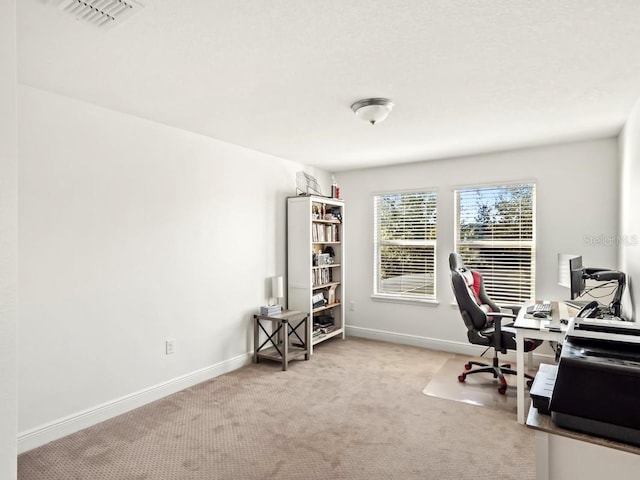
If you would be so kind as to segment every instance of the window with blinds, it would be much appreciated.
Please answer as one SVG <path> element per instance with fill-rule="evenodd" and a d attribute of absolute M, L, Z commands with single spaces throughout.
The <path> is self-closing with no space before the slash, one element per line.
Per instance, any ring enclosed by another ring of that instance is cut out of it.
<path fill-rule="evenodd" d="M 431 191 L 405 193 L 391 193 L 374 196 L 374 220 L 375 224 L 374 239 L 374 295 L 384 297 L 411 300 L 434 300 L 436 295 L 435 276 L 436 236 L 436 191 Z"/>
<path fill-rule="evenodd" d="M 525 183 L 456 189 L 455 193 L 456 215 L 456 250 L 469 268 L 476 269 L 482 273 L 487 293 L 495 301 L 502 303 L 521 303 L 534 297 L 535 287 L 535 184 Z"/>

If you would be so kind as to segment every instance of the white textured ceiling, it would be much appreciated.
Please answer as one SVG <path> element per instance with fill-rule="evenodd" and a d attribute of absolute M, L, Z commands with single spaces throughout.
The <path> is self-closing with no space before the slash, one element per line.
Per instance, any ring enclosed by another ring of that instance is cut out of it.
<path fill-rule="evenodd" d="M 20 82 L 285 158 L 335 171 L 617 134 L 640 93 L 640 0 L 267 0 L 140 0 L 146 8 L 117 27 L 106 31 L 83 25 L 53 6 L 56 0 L 18 0 L 18 73 Z M 372 127 L 358 119 L 349 108 L 354 101 L 371 96 L 392 98 L 397 106 L 385 122 Z"/>

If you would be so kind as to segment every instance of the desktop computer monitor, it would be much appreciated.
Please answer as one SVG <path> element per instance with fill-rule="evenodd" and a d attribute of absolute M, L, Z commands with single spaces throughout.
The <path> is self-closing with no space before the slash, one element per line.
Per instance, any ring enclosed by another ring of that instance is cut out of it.
<path fill-rule="evenodd" d="M 578 255 L 568 254 L 558 254 L 558 281 L 559 285 L 570 289 L 571 295 L 571 299 L 573 300 L 583 294 L 585 289 L 584 269 L 582 263 L 582 257 Z"/>
<path fill-rule="evenodd" d="M 585 290 L 585 278 L 584 276 L 585 270 L 582 264 L 582 256 L 578 256 L 569 259 L 570 281 L 570 287 L 571 299 L 573 300 L 577 298 L 583 294 Z"/>

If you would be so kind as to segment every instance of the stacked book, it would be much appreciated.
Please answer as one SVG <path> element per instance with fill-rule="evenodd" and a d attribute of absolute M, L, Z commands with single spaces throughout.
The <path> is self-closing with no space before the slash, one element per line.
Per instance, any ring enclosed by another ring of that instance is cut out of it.
<path fill-rule="evenodd" d="M 325 327 L 314 327 L 314 330 L 312 335 L 314 338 L 323 336 L 328 334 L 336 330 L 336 328 L 333 324 Z"/>
<path fill-rule="evenodd" d="M 333 319 L 325 314 L 314 319 L 313 332 L 313 336 L 316 337 L 321 335 L 325 335 L 332 332 L 336 329 Z"/>
<path fill-rule="evenodd" d="M 269 305 L 267 306 L 261 306 L 260 309 L 260 314 L 263 315 L 270 316 L 282 313 L 282 306 L 280 305 Z"/>

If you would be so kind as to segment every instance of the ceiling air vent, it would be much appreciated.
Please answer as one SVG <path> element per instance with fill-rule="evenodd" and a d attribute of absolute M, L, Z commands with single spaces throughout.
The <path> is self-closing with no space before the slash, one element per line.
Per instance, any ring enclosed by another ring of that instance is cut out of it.
<path fill-rule="evenodd" d="M 108 28 L 122 23 L 144 7 L 138 2 L 130 0 L 54 0 L 53 4 L 57 4 L 58 8 L 71 15 L 79 21 L 102 28 Z"/>

